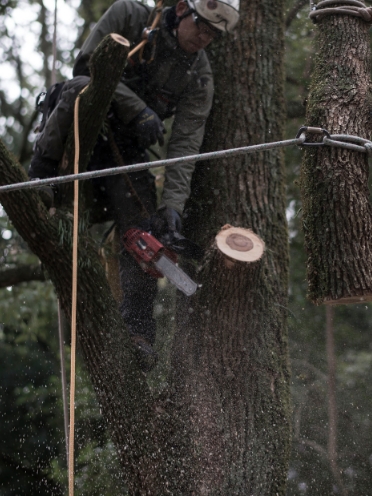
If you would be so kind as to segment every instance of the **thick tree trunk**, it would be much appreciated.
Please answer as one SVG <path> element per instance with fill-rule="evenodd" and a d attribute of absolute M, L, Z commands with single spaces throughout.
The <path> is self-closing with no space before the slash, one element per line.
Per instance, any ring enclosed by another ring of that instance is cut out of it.
<path fill-rule="evenodd" d="M 86 234 L 80 232 L 79 249 L 77 327 L 78 341 L 94 386 L 104 416 L 118 450 L 127 481 L 134 494 L 136 489 L 154 485 L 154 480 L 146 481 L 146 477 L 152 479 L 153 473 L 150 469 L 157 451 L 152 443 L 143 434 L 144 425 L 152 426 L 152 400 L 142 374 L 137 370 L 136 361 L 116 303 L 113 299 L 95 246 Z M 25 190 L 0 195 L 0 200 L 18 232 L 43 263 L 55 287 L 56 292 L 67 318 L 71 319 L 72 280 L 71 241 L 72 221 L 59 211 L 51 218 L 34 190 Z M 0 184 L 10 184 L 24 180 L 22 168 L 14 164 L 0 141 Z"/>
<path fill-rule="evenodd" d="M 372 299 L 372 215 L 368 187 L 368 159 L 366 154 L 339 148 L 324 147 L 309 150 L 306 154 L 303 165 L 301 182 L 303 198 L 303 222 L 306 248 L 308 255 L 307 269 L 309 288 L 309 298 L 315 303 L 353 303 Z M 358 18 L 345 15 L 334 15 L 320 18 L 316 28 L 317 38 L 317 56 L 310 89 L 307 117 L 307 125 L 323 127 L 332 134 L 346 134 L 370 138 L 371 101 L 370 78 L 370 49 L 369 24 Z"/>
<path fill-rule="evenodd" d="M 194 296 L 178 302 L 178 327 L 173 352 L 173 375 L 174 399 L 190 433 L 189 455 L 193 469 L 193 494 L 228 495 L 284 495 L 290 447 L 290 409 L 286 322 L 288 262 L 288 248 L 285 207 L 282 151 L 271 151 L 256 155 L 199 164 L 193 180 L 193 193 L 186 210 L 188 234 L 208 248 L 207 255 L 193 276 L 203 285 Z M 283 1 L 253 0 L 241 3 L 241 19 L 235 35 L 224 38 L 219 46 L 212 46 L 211 57 L 215 76 L 216 88 L 213 112 L 209 120 L 205 151 L 262 143 L 282 139 L 284 114 L 283 103 Z M 215 236 L 226 223 L 250 229 L 261 237 L 267 246 L 260 261 L 253 264 L 227 264 L 212 244 Z"/>
<path fill-rule="evenodd" d="M 79 115 L 78 135 L 79 139 L 79 172 L 85 172 L 99 134 L 101 130 L 112 100 L 112 97 L 125 66 L 130 44 L 128 40 L 117 34 L 113 33 L 105 37 L 92 55 L 90 62 L 91 79 L 89 84 L 81 95 L 79 105 L 75 109 L 75 115 Z M 61 174 L 72 174 L 74 170 L 75 148 L 75 131 L 72 125 L 68 136 L 60 169 Z M 63 200 L 64 204 L 72 202 L 73 192 L 73 183 L 63 184 Z M 90 183 L 86 181 L 80 183 L 80 192 L 86 190 Z"/>
<path fill-rule="evenodd" d="M 167 436 L 170 430 L 175 429 L 172 417 L 161 408 L 156 409 L 143 374 L 139 371 L 130 341 L 116 303 L 112 296 L 94 243 L 83 227 L 79 235 L 78 260 L 77 328 L 78 340 L 105 419 L 117 449 L 123 470 L 123 476 L 131 494 L 158 496 L 166 494 L 170 486 L 166 467 L 179 463 L 177 458 L 168 458 Z M 67 318 L 71 319 L 72 277 L 72 223 L 71 214 L 61 210 L 47 212 L 36 190 L 32 189 L 0 194 L 0 200 L 16 229 L 35 254 L 39 257 L 50 277 Z M 95 84 L 94 78 L 86 94 L 82 96 L 80 116 L 82 167 L 86 162 L 95 143 L 95 137 L 101 127 L 111 96 L 124 65 L 127 51 L 122 45 L 120 50 L 110 39 L 98 48 L 95 58 L 106 64 L 106 68 L 101 68 L 102 74 L 111 74 L 111 79 L 117 78 L 116 82 L 110 80 L 110 84 Z M 22 182 L 26 179 L 24 171 L 13 159 L 0 140 L 0 185 Z M 71 140 L 66 151 L 71 163 L 73 144 Z M 178 485 L 175 478 L 171 484 Z M 102 90 L 106 93 L 99 99 Z M 103 46 L 104 53 L 99 53 Z"/>

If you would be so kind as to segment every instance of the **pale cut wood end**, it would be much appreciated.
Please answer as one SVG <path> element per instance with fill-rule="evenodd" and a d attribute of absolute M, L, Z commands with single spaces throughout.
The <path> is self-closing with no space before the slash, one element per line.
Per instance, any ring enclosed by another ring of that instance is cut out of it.
<path fill-rule="evenodd" d="M 127 39 L 120 35 L 116 33 L 111 33 L 110 35 L 116 42 L 125 46 L 129 48 L 130 44 L 130 43 Z"/>
<path fill-rule="evenodd" d="M 221 231 L 215 237 L 217 247 L 223 254 L 234 261 L 250 263 L 258 261 L 262 256 L 265 249 L 265 242 L 251 230 L 227 225 L 222 227 Z"/>

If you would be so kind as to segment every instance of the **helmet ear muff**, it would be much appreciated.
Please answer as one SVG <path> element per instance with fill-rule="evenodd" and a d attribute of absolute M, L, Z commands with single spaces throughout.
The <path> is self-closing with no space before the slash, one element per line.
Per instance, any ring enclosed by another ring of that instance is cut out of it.
<path fill-rule="evenodd" d="M 176 16 L 174 27 L 176 29 L 177 29 L 181 21 L 185 18 L 191 15 L 194 11 L 194 10 L 190 8 L 188 3 L 187 0 L 183 0 L 184 3 L 186 4 L 187 8 L 186 12 L 180 16 Z"/>
<path fill-rule="evenodd" d="M 177 6 L 174 6 L 170 8 L 166 17 L 166 23 L 169 30 L 177 30 L 181 21 L 192 13 L 188 5 L 187 1 L 184 0 L 182 3 L 185 3 L 187 8 L 185 12 L 181 15 L 177 15 Z"/>

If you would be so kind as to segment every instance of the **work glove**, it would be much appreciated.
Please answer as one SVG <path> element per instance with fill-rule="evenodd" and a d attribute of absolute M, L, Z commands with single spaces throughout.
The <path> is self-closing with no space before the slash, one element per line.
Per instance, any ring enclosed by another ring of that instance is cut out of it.
<path fill-rule="evenodd" d="M 164 135 L 166 131 L 163 123 L 157 114 L 153 110 L 147 107 L 132 120 L 130 124 L 137 138 L 139 145 L 146 149 L 151 145 L 155 145 L 158 141 L 160 146 L 164 146 Z"/>
<path fill-rule="evenodd" d="M 178 254 L 190 259 L 201 260 L 204 255 L 204 250 L 195 243 L 181 235 L 180 232 L 182 229 L 182 223 L 180 214 L 175 210 L 169 207 L 162 207 L 150 219 L 150 231 L 162 244 Z"/>
<path fill-rule="evenodd" d="M 155 236 L 164 237 L 164 236 L 173 237 L 174 233 L 182 231 L 182 223 L 180 214 L 175 210 L 169 207 L 162 207 L 152 216 L 151 221 L 151 228 L 155 235 Z"/>

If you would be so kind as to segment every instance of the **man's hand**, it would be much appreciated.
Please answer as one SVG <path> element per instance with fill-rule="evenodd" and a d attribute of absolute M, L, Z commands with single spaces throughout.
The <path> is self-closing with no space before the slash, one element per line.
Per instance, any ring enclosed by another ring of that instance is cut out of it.
<path fill-rule="evenodd" d="M 151 227 L 154 232 L 155 236 L 168 236 L 172 237 L 175 232 L 180 232 L 182 229 L 182 223 L 180 214 L 175 210 L 169 207 L 164 207 L 159 209 L 155 215 L 151 218 Z"/>
<path fill-rule="evenodd" d="M 158 140 L 160 146 L 164 146 L 164 135 L 166 131 L 163 123 L 157 114 L 153 110 L 147 107 L 139 113 L 130 123 L 141 147 L 147 148 L 151 145 L 155 145 Z"/>

